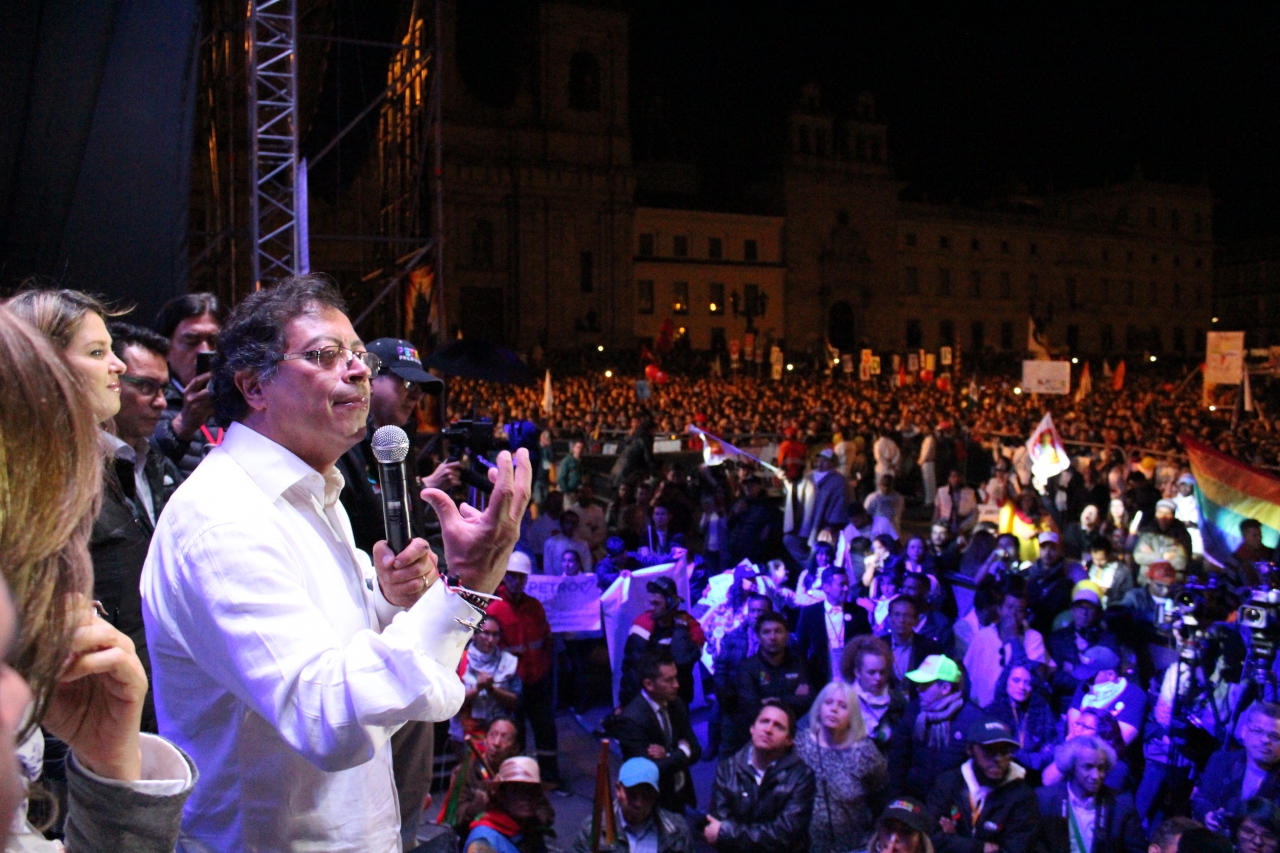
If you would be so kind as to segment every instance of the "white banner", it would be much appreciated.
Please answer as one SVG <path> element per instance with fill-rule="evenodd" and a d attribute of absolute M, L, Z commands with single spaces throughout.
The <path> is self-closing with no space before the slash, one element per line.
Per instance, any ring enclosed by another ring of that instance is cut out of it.
<path fill-rule="evenodd" d="M 530 574 L 525 592 L 543 604 L 552 633 L 567 632 L 598 631 L 602 628 L 600 603 L 601 595 L 594 572 L 571 576 Z"/>
<path fill-rule="evenodd" d="M 684 600 L 683 609 L 689 608 L 688 564 L 668 563 L 633 571 L 629 576 L 620 576 L 600 597 L 603 628 L 608 649 L 612 673 L 612 692 L 615 708 L 618 704 L 624 648 L 629 631 L 636 618 L 648 609 L 646 583 L 658 577 L 669 576 L 675 580 L 678 592 Z"/>
<path fill-rule="evenodd" d="M 1023 368 L 1022 387 L 1025 392 L 1041 394 L 1066 394 L 1070 393 L 1071 366 L 1069 361 L 1035 360 L 1023 360 Z"/>
<path fill-rule="evenodd" d="M 1204 382 L 1206 386 L 1223 385 L 1239 385 L 1242 381 L 1244 366 L 1244 332 L 1207 332 Z"/>

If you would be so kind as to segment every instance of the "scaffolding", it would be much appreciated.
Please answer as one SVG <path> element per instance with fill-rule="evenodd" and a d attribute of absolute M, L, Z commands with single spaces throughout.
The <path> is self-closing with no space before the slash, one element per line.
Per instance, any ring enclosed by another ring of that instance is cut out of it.
<path fill-rule="evenodd" d="M 400 41 L 347 38 L 333 31 L 333 0 L 313 0 L 299 19 L 298 0 L 214 0 L 207 4 L 202 55 L 196 156 L 193 160 L 191 256 L 191 288 L 214 291 L 231 305 L 259 286 L 312 267 L 334 273 L 366 337 L 382 334 L 404 336 L 416 302 L 419 318 L 430 314 L 430 332 L 443 327 L 443 302 L 440 284 L 441 221 L 440 82 L 435 46 L 438 42 L 439 9 L 428 0 L 412 1 Z M 326 49 L 338 45 L 359 51 L 390 51 L 385 87 L 306 161 L 301 160 L 300 133 L 317 110 L 331 110 L 334 104 L 316 102 L 315 94 L 322 91 L 315 72 L 333 59 Z M 353 184 L 337 198 L 311 204 L 309 218 L 298 187 L 353 129 L 373 125 L 377 139 Z M 415 334 L 424 347 L 434 342 Z"/>

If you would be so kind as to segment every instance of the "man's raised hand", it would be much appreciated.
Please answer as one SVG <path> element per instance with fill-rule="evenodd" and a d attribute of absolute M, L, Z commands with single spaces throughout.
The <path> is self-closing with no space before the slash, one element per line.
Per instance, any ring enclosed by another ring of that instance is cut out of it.
<path fill-rule="evenodd" d="M 486 509 L 482 512 L 465 503 L 458 507 L 444 491 L 427 487 L 420 497 L 434 508 L 440 521 L 448 570 L 458 576 L 464 586 L 477 592 L 493 593 L 506 571 L 507 561 L 519 537 L 520 525 L 531 496 L 532 469 L 527 450 L 521 449 L 513 455 L 508 451 L 499 452 L 495 466 L 487 472 L 494 487 Z"/>

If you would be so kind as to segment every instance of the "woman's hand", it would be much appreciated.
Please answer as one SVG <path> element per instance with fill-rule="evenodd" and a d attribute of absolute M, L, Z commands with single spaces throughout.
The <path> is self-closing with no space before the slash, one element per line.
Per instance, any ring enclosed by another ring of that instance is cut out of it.
<path fill-rule="evenodd" d="M 141 777 L 141 756 L 139 744 L 140 721 L 148 682 L 131 639 L 96 615 L 87 601 L 78 595 L 73 643 L 66 666 L 41 723 L 50 732 L 66 742 L 84 768 L 104 778 L 134 782 Z"/>

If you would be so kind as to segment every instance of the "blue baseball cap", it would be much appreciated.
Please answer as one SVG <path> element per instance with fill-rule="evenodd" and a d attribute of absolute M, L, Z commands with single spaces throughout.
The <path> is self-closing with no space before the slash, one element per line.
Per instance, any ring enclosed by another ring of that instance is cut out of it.
<path fill-rule="evenodd" d="M 659 787 L 659 771 L 657 765 L 648 758 L 640 757 L 634 757 L 623 763 L 619 771 L 618 780 L 625 788 L 631 788 L 643 784 L 648 784 L 657 791 Z"/>

